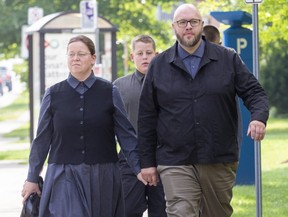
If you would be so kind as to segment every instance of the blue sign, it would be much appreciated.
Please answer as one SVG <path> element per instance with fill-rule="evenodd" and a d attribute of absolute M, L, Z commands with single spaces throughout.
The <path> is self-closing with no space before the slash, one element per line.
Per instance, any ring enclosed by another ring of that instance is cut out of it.
<path fill-rule="evenodd" d="M 252 24 L 252 15 L 246 12 L 242 11 L 230 11 L 228 12 L 211 12 L 211 16 L 220 22 L 231 26 L 223 32 L 224 38 L 223 42 L 224 46 L 234 48 L 248 67 L 252 74 L 253 68 L 253 61 L 252 30 L 242 27 L 243 24 Z M 240 98 L 240 105 L 242 124 L 242 138 L 240 146 L 240 155 L 239 166 L 237 172 L 236 180 L 236 184 L 244 185 L 245 184 L 255 184 L 255 169 L 254 142 L 251 138 L 246 136 L 246 134 L 250 121 L 250 114 L 246 107 L 243 104 L 242 100 Z"/>

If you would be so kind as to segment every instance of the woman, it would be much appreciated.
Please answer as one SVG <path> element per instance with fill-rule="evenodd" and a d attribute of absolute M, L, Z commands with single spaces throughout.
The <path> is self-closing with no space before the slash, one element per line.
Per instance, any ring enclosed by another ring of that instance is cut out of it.
<path fill-rule="evenodd" d="M 86 36 L 80 35 L 70 39 L 67 49 L 67 60 L 70 73 L 67 79 L 52 86 L 46 91 L 41 105 L 37 135 L 32 144 L 29 160 L 29 169 L 27 178 L 22 191 L 23 201 L 25 201 L 31 193 L 36 192 L 40 194 L 39 188 L 36 184 L 44 163 L 49 153 L 47 170 L 40 205 L 39 216 L 68 217 L 72 216 L 83 217 L 124 217 L 124 209 L 120 177 L 117 161 L 117 155 L 115 135 L 130 165 L 140 181 L 147 184 L 142 178 L 140 172 L 139 158 L 136 152 L 136 146 L 137 142 L 134 130 L 127 118 L 121 97 L 117 89 L 109 82 L 103 79 L 95 77 L 91 70 L 96 59 L 94 42 Z"/>

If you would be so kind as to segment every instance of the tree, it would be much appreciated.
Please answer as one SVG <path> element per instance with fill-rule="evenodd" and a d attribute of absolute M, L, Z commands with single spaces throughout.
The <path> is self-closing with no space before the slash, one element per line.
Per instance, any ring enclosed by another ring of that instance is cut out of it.
<path fill-rule="evenodd" d="M 119 31 L 117 34 L 117 38 L 118 42 L 130 42 L 131 38 L 137 34 L 144 33 L 150 34 L 156 39 L 158 48 L 162 49 L 169 44 L 172 38 L 172 34 L 167 23 L 157 21 L 155 16 L 158 3 L 165 2 L 162 4 L 169 8 L 173 3 L 164 3 L 167 1 L 153 1 L 149 2 L 134 0 L 98 0 L 98 11 L 99 15 L 103 16 L 109 20 L 118 27 Z M 20 53 L 21 29 L 23 25 L 27 24 L 28 8 L 37 6 L 44 9 L 44 15 L 62 11 L 79 11 L 79 5 L 80 1 L 70 0 L 63 1 L 59 0 L 51 0 L 48 5 L 46 0 L 29 0 L 25 1 L 15 0 L 11 0 L 7 1 L 0 1 L 0 29 L 6 29 L 0 32 L 0 51 L 1 49 L 0 59 L 13 57 Z M 122 64 L 121 60 L 123 53 L 123 44 L 119 43 L 119 48 L 117 52 L 118 60 L 119 58 L 120 70 Z"/>
<path fill-rule="evenodd" d="M 266 54 L 265 60 L 263 56 L 261 67 L 262 65 L 261 73 L 262 73 L 261 77 L 263 77 L 262 82 L 263 80 L 263 85 L 268 95 L 271 105 L 277 108 L 277 114 L 287 114 L 288 100 L 287 94 L 288 90 L 288 61 L 287 63 L 288 55 L 288 42 L 284 40 L 280 40 L 276 42 L 270 42 L 266 49 Z"/>
<path fill-rule="evenodd" d="M 56 12 L 60 11 L 71 10 L 75 10 L 79 7 L 77 3 L 75 5 L 75 0 L 66 0 L 65 3 L 59 0 L 53 0 L 48 3 L 44 0 L 29 0 L 25 1 L 15 0 L 6 0 L 0 1 L 0 30 L 1 28 L 0 37 L 1 41 L 0 42 L 0 49 L 1 51 L 0 58 L 11 58 L 20 53 L 21 37 L 21 29 L 23 25 L 27 25 L 28 9 L 29 7 L 33 7 L 37 6 L 44 9 L 45 15 Z"/>
<path fill-rule="evenodd" d="M 130 43 L 131 38 L 137 34 L 143 33 L 147 33 L 153 36 L 156 40 L 159 51 L 163 50 L 175 42 L 172 37 L 171 22 L 159 22 L 155 16 L 158 4 L 169 13 L 179 2 L 195 3 L 205 17 L 209 16 L 211 11 L 228 11 L 243 10 L 252 14 L 252 5 L 247 5 L 244 0 L 239 1 L 237 0 L 197 0 L 193 1 L 189 0 L 182 1 L 176 0 L 102 0 L 98 0 L 98 11 L 100 15 L 105 17 L 118 27 L 117 39 L 118 43 L 117 52 L 119 75 L 123 74 L 123 52 L 125 43 Z M 80 0 L 52 0 L 47 3 L 47 0 L 28 0 L 24 1 L 16 0 L 2 0 L 0 3 L 0 58 L 6 58 L 13 57 L 20 54 L 21 26 L 27 23 L 27 12 L 29 7 L 37 6 L 43 8 L 45 15 L 62 11 L 78 11 Z M 287 46 L 288 38 L 287 30 L 288 22 L 288 6 L 285 0 L 265 0 L 259 6 L 259 41 L 261 50 L 260 55 L 260 72 L 265 65 L 261 65 L 274 58 L 271 58 L 278 49 L 264 49 L 280 41 L 282 45 Z M 266 87 L 269 82 L 265 81 L 267 74 L 263 73 L 260 77 L 260 82 L 264 83 L 265 89 L 271 93 L 270 85 Z M 285 65 L 285 60 L 283 56 L 278 56 L 279 61 L 278 65 Z M 221 23 L 220 30 L 228 27 Z M 283 77 L 281 74 L 287 72 L 281 69 L 278 73 Z M 276 106 L 276 102 L 272 101 L 272 106 Z M 246 28 L 252 28 L 252 25 L 247 25 Z M 275 61 L 270 63 L 274 65 Z M 284 92 L 285 89 L 280 91 Z"/>

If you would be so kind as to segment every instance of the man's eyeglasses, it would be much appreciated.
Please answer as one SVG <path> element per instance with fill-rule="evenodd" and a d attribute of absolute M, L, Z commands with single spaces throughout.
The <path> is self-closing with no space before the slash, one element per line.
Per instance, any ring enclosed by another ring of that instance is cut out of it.
<path fill-rule="evenodd" d="M 86 56 L 91 54 L 92 53 L 88 53 L 82 52 L 76 53 L 70 52 L 72 53 L 67 53 L 67 56 L 70 58 L 74 58 L 77 54 L 77 57 L 82 58 Z"/>
<path fill-rule="evenodd" d="M 192 27 L 196 27 L 200 24 L 201 20 L 199 19 L 190 19 L 192 20 L 187 21 L 189 20 L 182 20 L 176 21 L 176 22 L 178 26 L 178 27 L 183 28 L 185 28 L 187 26 L 188 22 L 189 22 Z"/>

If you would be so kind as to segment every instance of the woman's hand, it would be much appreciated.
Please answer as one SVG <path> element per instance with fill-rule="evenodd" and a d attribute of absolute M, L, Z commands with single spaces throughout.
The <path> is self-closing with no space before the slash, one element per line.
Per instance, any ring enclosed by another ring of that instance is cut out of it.
<path fill-rule="evenodd" d="M 39 196 L 41 196 L 41 192 L 39 188 L 38 183 L 28 182 L 30 181 L 25 181 L 24 185 L 23 186 L 22 192 L 21 196 L 22 194 L 23 199 L 22 203 L 24 204 L 24 203 L 28 198 L 31 194 L 36 192 Z"/>

